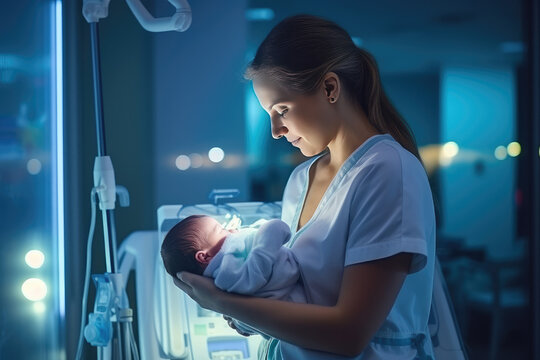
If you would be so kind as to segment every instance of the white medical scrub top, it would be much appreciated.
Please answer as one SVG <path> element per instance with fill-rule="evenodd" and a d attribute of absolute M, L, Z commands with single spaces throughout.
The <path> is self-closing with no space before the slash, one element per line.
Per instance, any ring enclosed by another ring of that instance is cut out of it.
<path fill-rule="evenodd" d="M 309 350 L 275 339 L 268 345 L 268 359 L 300 360 L 335 359 L 419 359 L 431 357 L 433 352 L 427 324 L 430 311 L 435 257 L 435 220 L 432 196 L 426 173 L 418 159 L 406 150 L 389 135 L 372 136 L 350 155 L 330 184 L 311 219 L 297 232 L 298 223 L 308 187 L 310 167 L 321 155 L 304 162 L 293 171 L 285 188 L 283 200 L 282 220 L 291 226 L 292 236 L 289 243 L 299 262 L 309 303 L 332 306 L 337 303 L 344 268 L 350 265 L 388 257 L 403 252 L 412 253 L 413 257 L 408 275 L 388 316 L 375 336 L 362 353 L 355 357 L 344 357 L 339 355 Z"/>

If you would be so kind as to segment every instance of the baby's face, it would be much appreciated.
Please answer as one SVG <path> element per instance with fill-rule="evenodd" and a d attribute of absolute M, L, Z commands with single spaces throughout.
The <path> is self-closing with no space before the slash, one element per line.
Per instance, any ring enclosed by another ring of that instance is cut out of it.
<path fill-rule="evenodd" d="M 219 244 L 223 239 L 233 231 L 224 229 L 214 218 L 210 217 L 204 217 L 200 219 L 202 228 L 205 229 L 206 235 L 206 240 L 210 248 L 215 246 Z"/>

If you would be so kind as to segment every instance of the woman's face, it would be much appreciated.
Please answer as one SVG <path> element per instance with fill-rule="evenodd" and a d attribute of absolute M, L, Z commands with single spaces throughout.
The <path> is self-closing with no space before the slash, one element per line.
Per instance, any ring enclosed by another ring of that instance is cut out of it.
<path fill-rule="evenodd" d="M 260 104 L 270 116 L 272 136 L 277 139 L 284 136 L 291 144 L 299 149 L 306 156 L 313 156 L 325 150 L 336 133 L 336 124 L 332 122 L 328 98 L 322 88 L 311 95 L 295 95 L 272 83 L 263 79 L 253 79 L 253 87 Z"/>

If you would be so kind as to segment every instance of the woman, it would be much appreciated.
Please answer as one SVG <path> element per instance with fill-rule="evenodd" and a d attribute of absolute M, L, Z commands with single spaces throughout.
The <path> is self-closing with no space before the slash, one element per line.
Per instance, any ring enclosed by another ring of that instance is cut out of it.
<path fill-rule="evenodd" d="M 274 28 L 260 46 L 247 72 L 261 105 L 270 115 L 273 138 L 284 137 L 307 156 L 314 156 L 293 171 L 284 192 L 282 220 L 289 224 L 293 233 L 289 243 L 299 262 L 309 304 L 293 303 L 269 299 L 246 297 L 219 291 L 209 279 L 187 273 L 180 273 L 176 284 L 203 307 L 216 311 L 246 323 L 273 337 L 260 350 L 260 358 L 277 359 L 401 359 L 428 358 L 433 353 L 427 326 L 432 291 L 435 239 L 435 222 L 431 192 L 413 137 L 407 125 L 390 103 L 383 91 L 375 61 L 366 51 L 356 47 L 347 33 L 334 23 L 313 16 L 301 15 L 285 19 Z"/>

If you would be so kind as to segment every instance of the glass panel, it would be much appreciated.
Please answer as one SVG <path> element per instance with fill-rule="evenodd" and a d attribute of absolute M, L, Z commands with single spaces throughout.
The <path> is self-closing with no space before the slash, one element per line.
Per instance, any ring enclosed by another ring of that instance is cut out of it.
<path fill-rule="evenodd" d="M 60 29 L 61 2 L 20 0 L 13 2 L 3 2 L 0 6 L 0 112 L 0 223 L 2 230 L 0 245 L 0 359 L 64 359 L 60 321 L 63 317 L 63 281 L 58 277 L 63 271 L 61 251 L 63 234 L 61 225 L 62 201 L 58 199 L 58 186 L 62 183 L 61 166 L 61 129 L 56 126 L 62 114 L 56 111 L 62 99 L 56 95 L 62 90 L 56 86 L 61 75 L 56 44 L 61 38 Z"/>
<path fill-rule="evenodd" d="M 284 1 L 250 0 L 249 5 L 248 59 L 252 58 L 259 44 L 274 25 L 286 16 L 301 13 L 314 14 L 335 21 L 348 31 L 357 45 L 371 52 L 377 60 L 386 92 L 412 128 L 418 142 L 435 198 L 438 225 L 437 250 L 451 293 L 464 339 L 472 359 L 496 355 L 500 358 L 528 358 L 528 304 L 527 253 L 531 210 L 530 175 L 524 153 L 537 153 L 528 148 L 527 90 L 530 80 L 524 70 L 525 45 L 521 31 L 524 27 L 521 2 L 413 2 L 390 0 L 378 2 L 341 1 L 337 4 L 320 1 Z M 271 138 L 268 115 L 259 107 L 250 86 L 246 89 L 248 149 L 249 157 L 257 160 L 251 163 L 251 190 L 253 199 L 267 201 L 279 200 L 291 168 L 305 159 L 283 139 L 276 141 Z"/>

